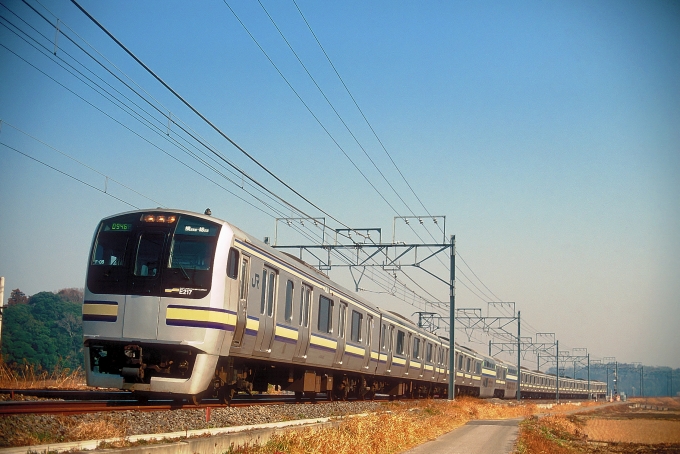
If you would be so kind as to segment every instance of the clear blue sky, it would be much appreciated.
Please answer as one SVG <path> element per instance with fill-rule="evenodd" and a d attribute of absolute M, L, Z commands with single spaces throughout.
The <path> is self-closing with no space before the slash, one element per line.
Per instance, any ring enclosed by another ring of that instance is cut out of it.
<path fill-rule="evenodd" d="M 586 347 L 594 357 L 614 356 L 620 361 L 680 367 L 680 43 L 680 3 L 673 1 L 435 2 L 311 2 L 296 2 L 390 155 L 432 215 L 446 215 L 447 235 L 456 234 L 458 249 L 474 274 L 459 259 L 458 307 L 485 307 L 488 300 L 515 301 L 528 325 L 525 332 L 555 332 L 564 348 Z M 205 208 L 259 237 L 275 235 L 272 212 L 228 181 L 197 163 L 58 66 L 53 60 L 87 66 L 145 109 L 152 111 L 60 34 L 55 58 L 55 29 L 18 0 L 1 0 L 0 5 L 0 105 L 0 267 L 9 291 L 17 287 L 28 293 L 84 285 L 87 252 L 98 219 L 131 207 L 5 147 L 13 147 L 138 207 L 167 206 L 203 212 Z M 229 5 L 320 122 L 314 118 L 223 2 L 99 2 L 83 0 L 82 5 L 163 79 L 248 152 L 326 212 L 350 227 L 381 227 L 391 241 L 393 216 L 410 214 L 324 100 L 258 3 L 230 0 Z M 177 101 L 68 1 L 37 2 L 26 0 L 81 45 L 88 43 L 239 167 L 311 216 L 324 216 L 270 178 Z M 310 33 L 292 1 L 262 3 L 359 142 L 414 213 L 425 214 L 360 115 Z M 22 134 L 16 127 L 154 200 L 145 199 Z M 367 292 L 362 295 L 408 316 L 417 309 L 394 298 Z M 448 288 L 411 271 L 409 275 L 438 299 L 448 300 Z M 44 55 L 11 32 L 13 24 L 30 33 L 46 50 Z M 231 194 L 169 157 L 160 148 L 215 180 Z M 352 287 L 347 272 L 333 270 L 331 276 Z M 283 228 L 280 241 L 302 241 Z M 398 237 L 414 242 L 415 235 L 399 227 Z M 382 196 L 366 180 L 342 152 L 352 159 Z M 368 281 L 361 281 L 366 290 L 380 291 Z M 167 118 L 157 125 L 167 133 Z M 436 262 L 433 269 L 448 276 Z M 298 215 L 283 208 L 284 216 Z"/>

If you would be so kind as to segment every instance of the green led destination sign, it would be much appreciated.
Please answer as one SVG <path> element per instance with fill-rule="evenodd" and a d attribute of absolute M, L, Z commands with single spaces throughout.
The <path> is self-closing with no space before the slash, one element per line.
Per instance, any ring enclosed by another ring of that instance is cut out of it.
<path fill-rule="evenodd" d="M 131 231 L 132 229 L 132 224 L 130 223 L 117 223 L 115 222 L 110 225 L 110 230 L 113 231 Z"/>

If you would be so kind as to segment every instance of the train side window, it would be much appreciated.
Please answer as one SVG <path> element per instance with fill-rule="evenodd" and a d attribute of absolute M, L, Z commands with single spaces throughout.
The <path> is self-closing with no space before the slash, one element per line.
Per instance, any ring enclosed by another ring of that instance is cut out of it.
<path fill-rule="evenodd" d="M 449 355 L 449 349 L 447 348 L 445 348 L 444 351 L 443 365 L 445 365 L 445 367 L 448 363 Z"/>
<path fill-rule="evenodd" d="M 466 371 L 469 372 L 471 371 L 471 358 L 467 357 L 469 358 L 466 358 Z"/>
<path fill-rule="evenodd" d="M 394 342 L 394 326 L 390 325 L 389 328 L 389 340 L 388 338 L 389 343 L 388 347 L 388 351 L 393 352 Z"/>
<path fill-rule="evenodd" d="M 239 299 L 243 301 L 247 299 L 248 285 L 249 281 L 248 276 L 248 266 L 249 262 L 247 257 L 243 256 L 241 262 L 240 282 L 239 291 Z"/>
<path fill-rule="evenodd" d="M 293 305 L 294 285 L 292 281 L 288 279 L 286 286 L 286 291 L 285 314 L 285 320 L 291 323 L 293 315 Z"/>
<path fill-rule="evenodd" d="M 380 341 L 380 346 L 381 350 L 385 351 L 387 346 L 386 341 L 386 334 L 387 328 L 385 324 L 381 324 Z"/>
<path fill-rule="evenodd" d="M 426 360 L 428 363 L 432 363 L 432 357 L 433 351 L 432 353 L 433 346 L 432 344 L 428 342 L 426 346 Z"/>
<path fill-rule="evenodd" d="M 261 308 L 260 313 L 268 316 L 272 316 L 273 310 L 276 283 L 275 278 L 275 272 L 264 267 L 262 274 L 262 285 Z"/>
<path fill-rule="evenodd" d="M 347 303 L 342 302 L 340 303 L 339 312 L 339 316 L 338 335 L 341 339 L 345 337 L 346 325 L 346 321 Z"/>
<path fill-rule="evenodd" d="M 366 331 L 366 336 L 367 350 L 370 357 L 372 342 L 372 336 L 374 325 L 373 317 L 370 315 L 367 316 Z"/>
<path fill-rule="evenodd" d="M 351 335 L 350 339 L 354 342 L 361 342 L 362 340 L 361 336 L 362 324 L 363 315 L 359 312 L 352 310 L 351 331 Z"/>
<path fill-rule="evenodd" d="M 260 313 L 263 314 L 265 313 L 266 304 L 267 286 L 267 282 L 268 274 L 266 269 L 264 269 L 262 273 L 262 280 L 261 285 L 262 283 L 261 304 Z"/>
<path fill-rule="evenodd" d="M 332 331 L 332 315 L 333 301 L 326 297 L 320 294 L 319 300 L 318 323 L 318 329 L 320 332 L 329 333 Z"/>
<path fill-rule="evenodd" d="M 399 330 L 397 331 L 396 352 L 396 353 L 402 355 L 404 354 L 404 346 L 405 334 L 403 331 Z"/>
<path fill-rule="evenodd" d="M 312 291 L 311 287 L 303 284 L 300 294 L 300 315 L 299 322 L 300 326 L 307 327 L 309 323 L 309 319 L 310 305 L 312 297 Z"/>
<path fill-rule="evenodd" d="M 458 364 L 457 366 L 458 370 L 462 370 L 463 368 L 463 358 L 462 354 L 457 354 L 458 356 Z"/>
<path fill-rule="evenodd" d="M 240 255 L 238 250 L 232 247 L 231 247 L 229 251 L 227 266 L 227 276 L 232 279 L 236 279 L 238 276 L 238 271 L 239 259 Z"/>
<path fill-rule="evenodd" d="M 415 359 L 419 359 L 420 357 L 420 338 L 416 337 L 415 337 L 413 341 L 413 353 L 412 357 Z"/>

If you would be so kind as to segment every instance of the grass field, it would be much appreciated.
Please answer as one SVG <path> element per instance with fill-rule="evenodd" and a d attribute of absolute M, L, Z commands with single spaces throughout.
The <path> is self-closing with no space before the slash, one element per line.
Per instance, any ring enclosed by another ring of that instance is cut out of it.
<path fill-rule="evenodd" d="M 624 454 L 641 453 L 680 453 L 680 398 L 658 398 L 648 399 L 638 398 L 619 405 L 604 407 L 588 413 L 568 415 L 556 415 L 540 418 L 532 417 L 522 423 L 517 449 L 518 454 L 556 453 L 619 453 Z"/>

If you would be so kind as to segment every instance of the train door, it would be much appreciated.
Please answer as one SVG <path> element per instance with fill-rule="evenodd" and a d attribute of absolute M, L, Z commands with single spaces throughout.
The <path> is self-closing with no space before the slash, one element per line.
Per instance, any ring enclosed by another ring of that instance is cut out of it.
<path fill-rule="evenodd" d="M 260 307 L 259 314 L 260 314 L 258 332 L 256 341 L 254 354 L 258 356 L 268 356 L 271 351 L 272 342 L 274 337 L 277 288 L 277 274 L 275 270 L 265 266 L 262 271 Z"/>
<path fill-rule="evenodd" d="M 342 366 L 346 340 L 345 338 L 346 326 L 347 311 L 348 307 L 346 302 L 341 301 L 339 305 L 339 309 L 337 343 L 336 352 L 333 364 L 337 366 Z"/>
<path fill-rule="evenodd" d="M 157 339 L 159 314 L 161 299 L 160 295 L 161 281 L 160 275 L 162 258 L 167 236 L 165 232 L 152 230 L 140 233 L 136 238 L 136 255 L 128 292 L 125 298 L 125 306 L 123 318 L 123 337 L 133 339 Z"/>
<path fill-rule="evenodd" d="M 241 347 L 246 328 L 247 318 L 247 303 L 249 284 L 250 280 L 249 276 L 250 266 L 250 261 L 249 257 L 242 255 L 240 267 L 239 295 L 238 300 L 236 314 L 236 323 L 234 335 L 232 343 L 233 347 Z"/>
<path fill-rule="evenodd" d="M 312 289 L 309 285 L 302 284 L 300 294 L 299 330 L 298 338 L 295 353 L 293 360 L 297 362 L 305 362 L 310 342 L 310 317 L 312 294 Z"/>
<path fill-rule="evenodd" d="M 365 354 L 363 362 L 363 368 L 368 369 L 372 354 L 373 327 L 374 323 L 372 315 L 367 314 L 366 333 L 366 345 Z"/>

